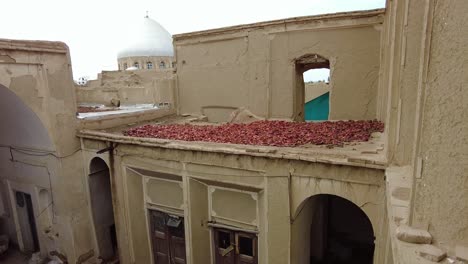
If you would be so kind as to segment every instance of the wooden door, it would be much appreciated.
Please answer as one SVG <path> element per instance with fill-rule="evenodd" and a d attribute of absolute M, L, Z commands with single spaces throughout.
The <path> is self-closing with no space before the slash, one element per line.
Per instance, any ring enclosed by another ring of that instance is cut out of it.
<path fill-rule="evenodd" d="M 258 259 L 257 248 L 257 235 L 249 233 L 216 228 L 214 232 L 215 264 L 257 264 Z"/>
<path fill-rule="evenodd" d="M 234 233 L 230 230 L 224 229 L 214 229 L 214 238 L 215 258 L 216 264 L 235 264 L 235 237 Z"/>
<path fill-rule="evenodd" d="M 184 222 L 182 217 L 177 217 L 171 216 L 166 213 L 154 210 L 150 210 L 151 236 L 154 260 L 156 264 L 186 264 L 185 243 L 185 237 Z"/>
<path fill-rule="evenodd" d="M 166 225 L 166 214 L 158 211 L 150 211 L 151 213 L 150 219 L 151 225 L 151 235 L 153 250 L 153 254 L 155 263 L 160 264 L 170 264 L 169 259 L 170 261 L 169 248 L 169 242 L 167 230 Z"/>
<path fill-rule="evenodd" d="M 186 254 L 185 239 L 185 235 L 184 222 L 182 217 L 175 219 L 173 218 L 168 220 L 166 225 L 168 228 L 170 238 L 169 242 L 170 254 L 171 260 L 173 264 L 186 264 Z"/>

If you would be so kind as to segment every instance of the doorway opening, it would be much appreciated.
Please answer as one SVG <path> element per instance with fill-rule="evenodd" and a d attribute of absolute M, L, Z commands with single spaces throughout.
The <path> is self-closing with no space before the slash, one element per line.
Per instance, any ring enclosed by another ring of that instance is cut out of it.
<path fill-rule="evenodd" d="M 184 223 L 184 218 L 180 216 L 172 215 L 156 210 L 149 210 L 150 223 L 151 229 L 151 238 L 153 251 L 153 255 L 155 264 L 162 263 L 185 264 L 186 262 L 185 232 Z"/>
<path fill-rule="evenodd" d="M 298 97 L 297 100 L 297 104 L 300 109 L 300 113 L 305 121 L 321 121 L 329 119 L 330 99 L 330 63 L 328 59 L 316 54 L 304 56 L 296 60 L 297 90 Z"/>
<path fill-rule="evenodd" d="M 256 234 L 220 228 L 214 228 L 213 233 L 214 237 L 215 261 L 216 264 L 257 264 L 258 262 L 257 238 Z"/>
<path fill-rule="evenodd" d="M 27 193 L 17 191 L 15 192 L 16 204 L 16 208 L 17 214 L 22 236 L 23 244 L 23 251 L 28 253 L 32 253 L 36 252 L 40 250 L 38 237 L 37 230 L 36 220 L 32 203 L 31 195 Z"/>
<path fill-rule="evenodd" d="M 92 158 L 90 165 L 89 184 L 91 204 L 97 244 L 99 251 L 99 257 L 106 262 L 118 259 L 118 248 L 113 209 L 110 177 L 109 168 L 103 160 L 99 158 Z"/>
<path fill-rule="evenodd" d="M 300 207 L 299 212 L 294 221 L 292 231 L 293 241 L 291 250 L 295 255 L 296 263 L 311 264 L 333 263 L 334 264 L 351 264 L 355 263 L 368 264 L 373 263 L 374 250 L 375 246 L 374 242 L 375 238 L 372 225 L 366 214 L 355 204 L 345 199 L 338 196 L 326 194 L 320 194 L 308 198 Z"/>

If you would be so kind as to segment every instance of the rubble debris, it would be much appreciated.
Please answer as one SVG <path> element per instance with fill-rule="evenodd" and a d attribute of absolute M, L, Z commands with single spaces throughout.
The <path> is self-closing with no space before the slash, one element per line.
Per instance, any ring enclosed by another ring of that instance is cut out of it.
<path fill-rule="evenodd" d="M 229 123 L 248 123 L 261 120 L 263 120 L 265 119 L 258 116 L 257 116 L 251 112 L 247 109 L 243 107 L 240 108 L 234 111 L 230 114 L 230 118 Z"/>
<path fill-rule="evenodd" d="M 410 243 L 421 244 L 430 244 L 432 240 L 432 238 L 431 234 L 427 231 L 426 230 L 418 229 L 405 225 L 402 225 L 397 228 L 396 233 L 397 238 L 402 241 Z"/>
<path fill-rule="evenodd" d="M 433 245 L 426 245 L 428 244 L 421 246 L 418 251 L 418 254 L 422 257 L 429 260 L 434 262 L 438 262 L 445 258 L 447 256 L 446 252 L 439 248 Z"/>
<path fill-rule="evenodd" d="M 111 102 L 110 100 L 112 106 L 119 107 L 120 107 L 121 103 L 119 99 L 113 98 L 112 100 L 111 98 Z"/>
<path fill-rule="evenodd" d="M 307 144 L 324 145 L 340 145 L 346 142 L 359 141 L 368 141 L 373 132 L 383 132 L 384 124 L 379 121 L 342 121 L 310 122 L 294 122 L 271 120 L 264 120 L 244 124 L 231 123 L 218 125 L 167 124 L 169 125 L 145 125 L 123 131 L 124 136 L 155 138 L 189 141 L 198 141 L 252 145 L 276 146 L 281 147 L 293 147 Z"/>

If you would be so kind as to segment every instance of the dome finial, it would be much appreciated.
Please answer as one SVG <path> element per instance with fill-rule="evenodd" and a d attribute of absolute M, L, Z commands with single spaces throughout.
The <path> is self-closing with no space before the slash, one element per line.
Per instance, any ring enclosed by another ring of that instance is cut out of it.
<path fill-rule="evenodd" d="M 145 18 L 149 18 L 149 13 L 148 15 L 149 11 L 146 11 L 146 15 Z"/>

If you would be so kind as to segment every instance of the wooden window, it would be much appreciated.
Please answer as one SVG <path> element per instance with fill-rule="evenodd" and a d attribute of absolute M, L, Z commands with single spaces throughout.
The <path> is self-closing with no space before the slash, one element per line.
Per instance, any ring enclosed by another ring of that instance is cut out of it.
<path fill-rule="evenodd" d="M 186 262 L 185 240 L 184 219 L 183 217 L 173 216 L 166 213 L 154 210 L 150 210 L 151 240 L 152 240 L 153 254 L 155 263 L 160 264 L 160 263 L 167 264 L 185 264 Z"/>
<path fill-rule="evenodd" d="M 253 234 L 225 229 L 215 228 L 213 234 L 214 232 L 215 258 L 215 264 L 258 264 L 257 243 L 257 236 Z"/>

